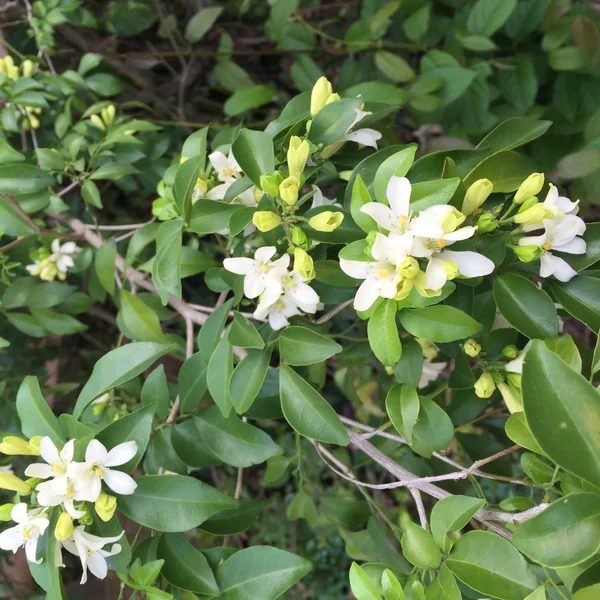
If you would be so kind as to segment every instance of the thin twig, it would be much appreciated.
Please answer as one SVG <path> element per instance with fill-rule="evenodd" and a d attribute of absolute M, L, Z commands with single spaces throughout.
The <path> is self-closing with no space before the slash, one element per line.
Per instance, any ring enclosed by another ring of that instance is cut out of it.
<path fill-rule="evenodd" d="M 318 319 L 315 323 L 320 324 L 327 322 L 340 312 L 350 305 L 353 301 L 353 298 L 342 303 L 334 308 Z"/>
<path fill-rule="evenodd" d="M 427 516 L 420 491 L 414 488 L 410 488 L 410 492 L 415 502 L 421 526 L 428 532 L 429 528 Z"/>
<path fill-rule="evenodd" d="M 193 354 L 194 348 L 194 325 L 191 319 L 187 318 L 185 319 L 186 327 L 186 359 L 190 358 Z M 180 407 L 180 397 L 177 395 L 170 412 L 165 422 L 167 426 L 172 425 L 176 418 Z"/>

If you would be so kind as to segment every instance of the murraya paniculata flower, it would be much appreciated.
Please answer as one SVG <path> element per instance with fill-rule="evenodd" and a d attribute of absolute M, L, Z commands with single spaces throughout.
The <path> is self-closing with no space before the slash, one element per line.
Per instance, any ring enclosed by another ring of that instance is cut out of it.
<path fill-rule="evenodd" d="M 0 549 L 15 552 L 24 546 L 28 561 L 39 564 L 41 560 L 36 559 L 37 546 L 40 536 L 44 534 L 50 522 L 45 508 L 39 508 L 28 510 L 27 504 L 23 503 L 19 503 L 14 506 L 11 512 L 11 518 L 17 525 L 0 532 Z"/>

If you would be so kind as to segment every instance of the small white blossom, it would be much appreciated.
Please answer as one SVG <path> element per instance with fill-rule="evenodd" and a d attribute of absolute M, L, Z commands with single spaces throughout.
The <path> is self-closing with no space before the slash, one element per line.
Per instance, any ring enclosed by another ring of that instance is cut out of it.
<path fill-rule="evenodd" d="M 393 176 L 390 180 L 387 187 L 386 194 L 390 207 L 382 203 L 376 202 L 370 202 L 362 206 L 360 211 L 368 215 L 381 227 L 391 233 L 401 234 L 405 233 L 409 222 L 410 206 L 411 185 L 409 181 L 406 177 L 401 177 Z"/>
<path fill-rule="evenodd" d="M 24 546 L 26 555 L 28 561 L 39 564 L 42 560 L 36 560 L 36 554 L 39 537 L 43 534 L 49 525 L 49 521 L 45 509 L 35 509 L 28 511 L 26 503 L 19 503 L 14 506 L 11 512 L 11 518 L 17 524 L 0 533 L 0 549 L 15 552 L 19 549 Z"/>
<path fill-rule="evenodd" d="M 466 217 L 450 205 L 442 204 L 429 207 L 421 211 L 418 216 L 411 221 L 410 230 L 415 237 L 415 241 L 412 252 L 413 256 L 426 257 L 457 241 L 466 240 L 473 236 L 477 228 L 473 226 L 458 227 L 464 222 Z"/>
<path fill-rule="evenodd" d="M 567 215 L 577 215 L 579 208 L 579 201 L 572 202 L 569 198 L 559 195 L 558 188 L 552 184 L 551 184 L 546 198 L 542 204 L 542 206 L 552 213 L 552 219 L 559 218 L 559 219 Z M 531 223 L 522 225 L 523 231 L 528 232 L 543 228 L 543 221 L 536 223 Z"/>
<path fill-rule="evenodd" d="M 61 245 L 59 239 L 54 239 L 51 245 L 52 255 L 50 257 L 57 267 L 59 272 L 66 274 L 69 268 L 74 267 L 74 257 L 80 250 L 73 240 Z"/>
<path fill-rule="evenodd" d="M 468 278 L 478 277 L 490 274 L 494 269 L 495 264 L 491 260 L 479 253 L 471 251 L 463 251 L 459 252 L 451 251 L 442 251 L 431 254 L 426 270 L 426 282 L 427 288 L 434 290 L 439 290 L 444 286 L 448 279 L 446 267 L 448 260 L 453 268 L 456 265 L 459 275 Z"/>
<path fill-rule="evenodd" d="M 36 488 L 38 503 L 45 507 L 49 507 L 62 506 L 72 519 L 78 519 L 84 516 L 86 513 L 75 508 L 74 502 L 80 498 L 76 498 L 77 487 L 79 482 L 69 477 L 60 477 L 56 480 L 45 481 L 39 484 Z M 71 468 L 78 463 L 71 463 L 70 468 Z"/>
<path fill-rule="evenodd" d="M 54 483 L 60 487 L 57 489 L 64 489 L 64 485 L 61 480 L 67 478 L 67 470 L 73 459 L 74 451 L 74 440 L 68 441 L 60 451 L 48 436 L 41 438 L 40 445 L 40 455 L 47 464 L 34 463 L 29 465 L 25 470 L 25 476 L 43 479 L 48 479 L 52 478 Z"/>
<path fill-rule="evenodd" d="M 242 171 L 239 165 L 230 151 L 228 156 L 218 150 L 209 155 L 209 159 L 217 175 L 218 180 L 226 184 L 230 184 L 242 176 Z"/>
<path fill-rule="evenodd" d="M 339 142 L 352 141 L 364 146 L 368 146 L 377 149 L 377 142 L 382 136 L 381 132 L 374 129 L 368 128 L 359 129 L 355 131 L 351 131 L 361 120 L 372 113 L 358 109 L 355 109 L 356 115 L 352 123 L 344 135 L 340 138 Z"/>

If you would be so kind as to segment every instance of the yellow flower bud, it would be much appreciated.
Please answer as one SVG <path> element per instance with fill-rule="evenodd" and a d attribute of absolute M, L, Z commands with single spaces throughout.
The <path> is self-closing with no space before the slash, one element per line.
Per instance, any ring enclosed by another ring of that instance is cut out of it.
<path fill-rule="evenodd" d="M 344 214 L 340 212 L 324 211 L 314 216 L 309 219 L 309 225 L 315 230 L 323 232 L 332 232 L 340 226 L 344 218 Z"/>
<path fill-rule="evenodd" d="M 64 541 L 72 536 L 74 530 L 74 526 L 72 518 L 65 512 L 62 512 L 56 524 L 54 533 L 56 540 L 60 541 Z"/>
<path fill-rule="evenodd" d="M 459 276 L 459 269 L 457 263 L 453 261 L 448 260 L 444 260 L 443 263 L 447 279 L 448 280 L 452 280 Z"/>
<path fill-rule="evenodd" d="M 441 224 L 444 233 L 449 233 L 453 232 L 465 221 L 466 217 L 463 213 L 455 209 L 449 211 L 442 217 Z"/>
<path fill-rule="evenodd" d="M 327 102 L 327 101 L 332 94 L 332 85 L 325 76 L 321 76 L 314 85 L 312 90 L 310 108 L 311 116 L 315 116 L 319 111 Z"/>
<path fill-rule="evenodd" d="M 205 195 L 208 189 L 208 185 L 206 181 L 206 180 L 201 177 L 199 177 L 196 182 L 195 187 L 200 193 L 203 197 Z"/>
<path fill-rule="evenodd" d="M 290 176 L 282 181 L 279 187 L 279 193 L 281 197 L 289 206 L 294 206 L 298 199 L 299 190 L 300 186 L 300 182 L 296 176 Z"/>
<path fill-rule="evenodd" d="M 33 73 L 34 68 L 34 64 L 31 60 L 27 59 L 22 63 L 21 67 L 22 71 L 22 75 L 25 77 L 31 77 Z"/>
<path fill-rule="evenodd" d="M 469 356 L 474 358 L 478 356 L 481 351 L 481 345 L 476 341 L 472 339 L 468 339 L 463 346 L 464 352 Z"/>
<path fill-rule="evenodd" d="M 310 147 L 307 140 L 302 140 L 296 136 L 292 136 L 290 142 L 287 154 L 289 173 L 292 176 L 296 175 L 304 170 L 310 151 Z"/>
<path fill-rule="evenodd" d="M 269 174 L 265 175 L 261 175 L 260 180 L 260 185 L 261 189 L 269 195 L 274 197 L 278 195 L 279 191 L 279 185 L 277 179 L 274 175 Z"/>
<path fill-rule="evenodd" d="M 343 180 L 348 182 L 350 179 L 352 175 L 353 171 L 351 170 L 343 170 L 345 171 L 340 171 L 338 174 L 339 178 Z"/>
<path fill-rule="evenodd" d="M 420 271 L 413 279 L 415 288 L 419 294 L 424 297 L 429 298 L 440 296 L 442 292 L 441 288 L 437 290 L 433 290 L 427 287 L 426 282 L 426 275 L 424 271 Z"/>
<path fill-rule="evenodd" d="M 90 116 L 90 122 L 97 128 L 105 132 L 106 128 L 106 127 L 103 121 L 98 115 L 94 114 Z"/>
<path fill-rule="evenodd" d="M 433 343 L 428 340 L 423 339 L 419 338 L 415 338 L 421 347 L 423 356 L 425 358 L 431 360 L 435 359 L 439 353 L 436 347 Z"/>
<path fill-rule="evenodd" d="M 281 224 L 281 217 L 275 213 L 271 211 L 256 211 L 253 216 L 253 222 L 259 231 L 263 232 L 267 232 L 275 228 Z"/>
<path fill-rule="evenodd" d="M 308 281 L 314 279 L 315 275 L 313 260 L 311 256 L 302 248 L 296 247 L 294 250 L 294 263 L 293 270 L 297 272 L 301 275 Z"/>
<path fill-rule="evenodd" d="M 100 496 L 99 496 L 94 505 L 96 512 L 101 519 L 106 522 L 110 520 L 113 516 L 115 512 L 117 505 L 117 501 L 115 497 L 104 492 L 101 492 Z"/>
<path fill-rule="evenodd" d="M 498 388 L 510 413 L 523 412 L 523 402 L 521 398 L 517 396 L 508 384 L 504 383 L 499 383 Z"/>
<path fill-rule="evenodd" d="M 402 279 L 399 283 L 397 287 L 397 291 L 396 296 L 393 298 L 398 301 L 405 299 L 409 295 L 412 290 L 414 286 L 414 278 L 405 278 L 407 279 Z"/>
<path fill-rule="evenodd" d="M 0 506 L 0 521 L 5 522 L 7 522 L 12 520 L 11 515 L 12 509 L 13 509 L 15 505 L 10 503 L 8 503 Z"/>
<path fill-rule="evenodd" d="M 411 279 L 415 277 L 419 272 L 420 268 L 418 263 L 416 259 L 412 257 L 408 257 L 404 262 L 397 267 L 397 272 L 399 276 L 403 279 Z"/>
<path fill-rule="evenodd" d="M 335 102 L 341 100 L 341 98 L 339 94 L 337 93 L 332 93 L 327 99 L 325 103 L 325 105 L 327 105 L 333 102 Z"/>
<path fill-rule="evenodd" d="M 480 398 L 490 398 L 493 394 L 496 388 L 496 385 L 492 376 L 490 373 L 486 373 L 484 372 L 476 382 L 474 387 L 476 395 Z"/>
<path fill-rule="evenodd" d="M 518 246 L 513 249 L 515 253 L 521 262 L 530 262 L 537 259 L 541 257 L 544 252 L 543 248 L 535 245 L 526 245 L 524 246 Z"/>
<path fill-rule="evenodd" d="M 493 190 L 493 183 L 487 179 L 479 179 L 470 186 L 466 192 L 462 205 L 462 212 L 468 215 L 472 213 L 480 207 L 487 199 Z"/>
<path fill-rule="evenodd" d="M 0 489 L 6 489 L 4 490 L 14 491 L 26 495 L 31 493 L 31 487 L 24 481 L 18 477 L 12 474 L 0 472 Z"/>
<path fill-rule="evenodd" d="M 102 116 L 106 124 L 109 125 L 113 122 L 114 119 L 116 114 L 116 110 L 114 105 L 110 104 L 109 106 L 102 110 Z"/>
<path fill-rule="evenodd" d="M 534 224 L 541 223 L 545 219 L 552 218 L 553 215 L 551 210 L 547 208 L 541 203 L 539 202 L 522 212 L 519 212 L 514 218 L 514 222 L 520 224 Z"/>
<path fill-rule="evenodd" d="M 41 280 L 48 281 L 53 281 L 58 274 L 58 269 L 55 263 L 48 257 L 40 262 L 40 269 L 39 276 Z"/>
<path fill-rule="evenodd" d="M 39 443 L 36 445 L 30 442 L 14 436 L 5 436 L 0 444 L 0 452 L 7 455 L 22 455 L 37 456 L 40 454 L 39 449 Z"/>
<path fill-rule="evenodd" d="M 519 187 L 514 198 L 514 203 L 521 204 L 530 197 L 535 196 L 542 190 L 544 183 L 544 175 L 541 173 L 532 173 Z"/>
<path fill-rule="evenodd" d="M 292 233 L 292 243 L 296 246 L 301 247 L 305 249 L 309 248 L 310 244 L 305 232 L 299 226 L 294 226 Z"/>

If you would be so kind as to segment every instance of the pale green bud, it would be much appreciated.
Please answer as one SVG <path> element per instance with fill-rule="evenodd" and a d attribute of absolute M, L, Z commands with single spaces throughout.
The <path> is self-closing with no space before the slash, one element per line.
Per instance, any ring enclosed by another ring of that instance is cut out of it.
<path fill-rule="evenodd" d="M 324 211 L 314 216 L 309 219 L 309 225 L 315 230 L 323 232 L 332 232 L 340 226 L 344 218 L 344 214 L 338 211 L 334 212 L 330 211 Z"/>
<path fill-rule="evenodd" d="M 462 205 L 462 213 L 469 215 L 479 208 L 487 199 L 493 191 L 493 183 L 487 179 L 479 179 L 470 186 L 466 192 Z"/>
<path fill-rule="evenodd" d="M 34 68 L 34 64 L 31 60 L 27 59 L 21 64 L 22 74 L 25 77 L 31 77 L 33 73 Z"/>
<path fill-rule="evenodd" d="M 39 456 L 39 444 L 32 444 L 30 441 L 24 440 L 15 436 L 5 436 L 0 444 L 0 452 L 7 455 L 22 455 Z"/>
<path fill-rule="evenodd" d="M 523 412 L 523 403 L 522 399 L 515 394 L 511 388 L 507 383 L 498 383 L 498 388 L 501 394 L 510 413 L 513 414 L 519 412 Z"/>
<path fill-rule="evenodd" d="M 496 385 L 492 376 L 490 373 L 483 373 L 477 381 L 474 387 L 476 395 L 480 398 L 489 398 L 493 395 Z"/>
<path fill-rule="evenodd" d="M 459 270 L 458 265 L 456 262 L 449 260 L 443 260 L 443 264 L 446 274 L 447 280 L 452 280 L 459 276 Z"/>
<path fill-rule="evenodd" d="M 17 492 L 21 494 L 28 495 L 31 491 L 31 487 L 24 481 L 15 475 L 8 473 L 0 472 L 0 489 L 3 489 Z"/>
<path fill-rule="evenodd" d="M 541 203 L 538 203 L 522 212 L 520 211 L 514 218 L 514 222 L 520 224 L 534 224 L 541 223 L 545 219 L 552 218 L 553 214 L 551 210 L 547 208 Z"/>
<path fill-rule="evenodd" d="M 484 212 L 478 219 L 476 224 L 479 233 L 486 233 L 495 230 L 498 226 L 497 220 L 493 214 L 489 212 Z"/>
<path fill-rule="evenodd" d="M 62 512 L 56 524 L 54 533 L 56 540 L 60 541 L 64 541 L 72 536 L 74 530 L 74 526 L 72 518 L 65 512 Z"/>
<path fill-rule="evenodd" d="M 420 269 L 418 263 L 416 259 L 412 257 L 408 257 L 404 262 L 397 267 L 397 271 L 402 279 L 411 279 L 415 277 L 418 273 Z"/>
<path fill-rule="evenodd" d="M 303 171 L 309 156 L 310 151 L 310 147 L 307 140 L 302 140 L 296 136 L 291 136 L 287 155 L 287 159 L 290 176 L 294 176 Z"/>
<path fill-rule="evenodd" d="M 0 521 L 5 522 L 11 521 L 12 520 L 11 515 L 12 509 L 13 509 L 15 505 L 11 503 L 7 503 L 0 506 Z"/>
<path fill-rule="evenodd" d="M 470 339 L 464 343 L 463 348 L 465 353 L 469 356 L 473 358 L 477 357 L 481 351 L 481 346 L 476 340 Z"/>
<path fill-rule="evenodd" d="M 313 117 L 324 107 L 332 93 L 332 85 L 326 77 L 322 75 L 316 82 L 313 87 L 311 94 L 310 112 Z"/>
<path fill-rule="evenodd" d="M 502 351 L 502 355 L 508 358 L 512 359 L 516 358 L 519 354 L 519 349 L 514 345 L 508 345 L 504 347 Z"/>
<path fill-rule="evenodd" d="M 94 505 L 96 512 L 101 519 L 106 522 L 110 520 L 113 516 L 117 507 L 117 500 L 115 497 L 104 492 L 101 492 L 100 496 L 99 496 Z"/>
<path fill-rule="evenodd" d="M 259 231 L 263 232 L 267 232 L 277 227 L 281 224 L 281 217 L 275 213 L 271 211 L 256 211 L 253 216 L 253 223 Z"/>
<path fill-rule="evenodd" d="M 309 241 L 306 234 L 302 228 L 295 226 L 292 231 L 292 243 L 296 246 L 301 247 L 308 250 L 309 245 Z"/>
<path fill-rule="evenodd" d="M 101 117 L 95 114 L 94 114 L 90 116 L 90 120 L 93 125 L 97 128 L 105 132 L 106 128 L 104 121 L 101 118 Z"/>
<path fill-rule="evenodd" d="M 514 198 L 514 203 L 521 204 L 530 197 L 535 196 L 542 190 L 544 183 L 544 175 L 541 173 L 532 173 L 519 187 Z"/>
<path fill-rule="evenodd" d="M 515 253 L 521 262 L 530 262 L 537 259 L 541 257 L 544 252 L 543 248 L 535 245 L 526 245 L 524 246 L 518 246 L 513 249 Z"/>
<path fill-rule="evenodd" d="M 282 181 L 279 187 L 279 193 L 284 202 L 290 206 L 295 205 L 298 199 L 299 190 L 300 186 L 300 182 L 296 176 L 290 176 Z"/>
<path fill-rule="evenodd" d="M 275 175 L 269 174 L 261 175 L 260 180 L 260 185 L 261 189 L 269 195 L 274 197 L 279 194 L 279 183 Z"/>
<path fill-rule="evenodd" d="M 294 250 L 294 263 L 293 270 L 297 272 L 301 275 L 308 281 L 314 279 L 315 275 L 314 263 L 312 257 L 303 249 L 297 246 Z"/>

